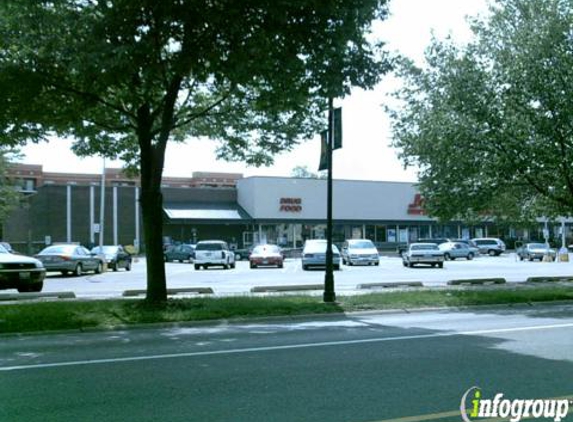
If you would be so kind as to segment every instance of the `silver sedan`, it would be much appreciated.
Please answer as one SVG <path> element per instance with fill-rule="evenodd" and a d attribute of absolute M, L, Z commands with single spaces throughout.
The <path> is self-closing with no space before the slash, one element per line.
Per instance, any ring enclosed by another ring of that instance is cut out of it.
<path fill-rule="evenodd" d="M 99 257 L 92 255 L 88 249 L 76 244 L 60 244 L 47 247 L 34 257 L 42 262 L 47 271 L 58 271 L 65 275 L 72 273 L 77 276 L 81 276 L 85 271 L 93 271 L 98 274 L 102 272 L 103 268 L 103 262 Z"/>

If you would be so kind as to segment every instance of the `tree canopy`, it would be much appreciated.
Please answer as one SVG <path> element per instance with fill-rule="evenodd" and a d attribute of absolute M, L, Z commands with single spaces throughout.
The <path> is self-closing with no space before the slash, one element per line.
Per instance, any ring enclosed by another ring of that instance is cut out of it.
<path fill-rule="evenodd" d="M 4 147 L 0 147 L 0 239 L 2 239 L 2 223 L 5 221 L 12 211 L 18 204 L 20 199 L 20 195 L 17 190 L 15 181 L 8 177 L 8 169 L 16 153 L 16 151 Z"/>
<path fill-rule="evenodd" d="M 307 165 L 299 165 L 294 167 L 291 171 L 291 177 L 298 178 L 321 179 L 326 179 L 327 175 L 323 172 L 314 172 L 309 169 Z"/>
<path fill-rule="evenodd" d="M 429 214 L 446 219 L 459 218 L 471 220 L 494 217 L 516 221 L 530 221 L 535 217 L 573 214 L 573 74 L 573 3 L 569 0 L 495 0 L 490 7 L 489 14 L 472 22 L 475 39 L 465 46 L 457 46 L 451 38 L 444 41 L 434 40 L 426 53 L 426 66 L 421 68 L 406 59 L 397 67 L 405 85 L 395 93 L 401 104 L 390 110 L 393 123 L 394 146 L 398 148 L 405 165 L 419 165 L 419 184 Z"/>
<path fill-rule="evenodd" d="M 219 141 L 219 157 L 258 165 L 271 163 L 273 154 L 291 149 L 296 143 L 323 129 L 326 98 L 344 96 L 354 86 L 370 89 L 390 67 L 381 43 L 370 42 L 369 29 L 372 21 L 386 17 L 386 0 L 363 0 L 351 2 L 343 0 L 307 1 L 223 0 L 3 0 L 0 4 L 0 84 L 9 79 L 14 86 L 30 87 L 21 92 L 10 92 L 12 105 L 1 123 L 6 133 L 14 135 L 24 127 L 53 130 L 76 139 L 75 152 L 81 155 L 99 154 L 112 158 L 119 157 L 140 173 L 144 234 L 147 253 L 148 300 L 163 301 L 166 294 L 161 238 L 162 200 L 160 187 L 167 141 L 185 141 L 189 136 L 204 136 Z"/>

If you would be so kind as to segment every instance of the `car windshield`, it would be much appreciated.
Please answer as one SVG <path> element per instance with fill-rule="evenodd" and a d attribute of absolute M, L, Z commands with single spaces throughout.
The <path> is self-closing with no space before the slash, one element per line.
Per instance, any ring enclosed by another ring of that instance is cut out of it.
<path fill-rule="evenodd" d="M 349 247 L 351 248 L 358 249 L 373 249 L 374 247 L 373 243 L 370 241 L 360 241 L 356 242 L 353 242 L 349 243 Z"/>
<path fill-rule="evenodd" d="M 222 250 L 224 246 L 220 243 L 198 243 L 195 249 L 199 251 L 203 250 L 210 251 L 215 251 Z"/>
<path fill-rule="evenodd" d="M 102 249 L 104 254 L 113 254 L 117 252 L 118 250 L 118 246 L 103 246 Z M 93 253 L 100 253 L 100 247 L 98 246 L 99 247 L 95 247 L 90 251 Z"/>
<path fill-rule="evenodd" d="M 528 245 L 529 248 L 536 249 L 545 249 L 546 247 L 546 245 L 541 243 L 532 243 Z"/>
<path fill-rule="evenodd" d="M 9 253 L 7 249 L 3 246 L 0 243 L 0 253 L 4 254 L 8 254 Z"/>
<path fill-rule="evenodd" d="M 41 255 L 62 254 L 69 254 L 69 255 L 73 254 L 73 253 L 77 246 L 75 245 L 54 245 L 56 246 L 51 246 L 43 250 L 38 254 Z"/>
<path fill-rule="evenodd" d="M 417 245 L 412 245 L 411 248 L 413 250 L 439 250 L 438 246 L 434 244 L 419 244 Z"/>

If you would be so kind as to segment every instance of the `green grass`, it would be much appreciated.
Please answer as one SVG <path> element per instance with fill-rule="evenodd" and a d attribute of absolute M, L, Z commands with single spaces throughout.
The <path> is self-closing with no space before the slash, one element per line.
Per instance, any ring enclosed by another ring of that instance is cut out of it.
<path fill-rule="evenodd" d="M 354 296 L 338 297 L 338 304 L 324 304 L 320 297 L 300 296 L 244 297 L 171 299 L 163 306 L 152 306 L 141 300 L 54 301 L 50 302 L 18 303 L 8 303 L 0 306 L 0 333 L 18 333 L 58 330 L 107 329 L 139 324 L 156 323 L 166 323 L 275 316 L 288 316 L 371 310 L 406 309 L 434 307 L 453 307 L 477 305 L 508 304 L 535 302 L 546 302 L 560 300 L 573 300 L 573 287 L 555 286 L 539 287 L 479 289 L 418 290 L 377 293 Z"/>

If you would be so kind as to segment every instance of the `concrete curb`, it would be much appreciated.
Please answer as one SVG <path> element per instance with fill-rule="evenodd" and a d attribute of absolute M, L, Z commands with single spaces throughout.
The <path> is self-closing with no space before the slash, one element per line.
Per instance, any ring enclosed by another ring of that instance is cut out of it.
<path fill-rule="evenodd" d="M 209 294 L 213 294 L 214 292 L 212 288 L 208 287 L 192 287 L 188 288 L 171 288 L 167 289 L 167 295 L 176 295 L 180 293 L 186 293 Z M 148 294 L 146 289 L 140 289 L 138 290 L 127 290 L 122 293 L 122 297 L 134 297 Z"/>
<path fill-rule="evenodd" d="M 324 284 L 313 284 L 311 285 L 285 285 L 263 286 L 256 286 L 251 288 L 250 291 L 251 293 L 274 292 L 290 292 L 316 290 L 324 290 Z"/>
<path fill-rule="evenodd" d="M 505 278 L 485 278 L 481 279 L 460 279 L 448 280 L 447 285 L 475 285 L 498 284 L 505 284 L 507 283 Z"/>
<path fill-rule="evenodd" d="M 552 282 L 550 283 L 559 282 L 573 282 L 573 276 L 543 276 L 539 277 L 530 277 L 526 279 L 526 283 L 535 283 Z"/>
<path fill-rule="evenodd" d="M 6 294 L 0 294 L 0 301 L 8 301 L 31 300 L 45 298 L 70 299 L 75 299 L 76 297 L 75 293 L 70 291 L 65 292 L 56 292 L 34 293 L 28 293 Z"/>
<path fill-rule="evenodd" d="M 422 282 L 388 282 L 384 283 L 365 283 L 357 285 L 356 289 L 360 290 L 363 289 L 392 288 L 415 287 L 424 287 Z"/>

